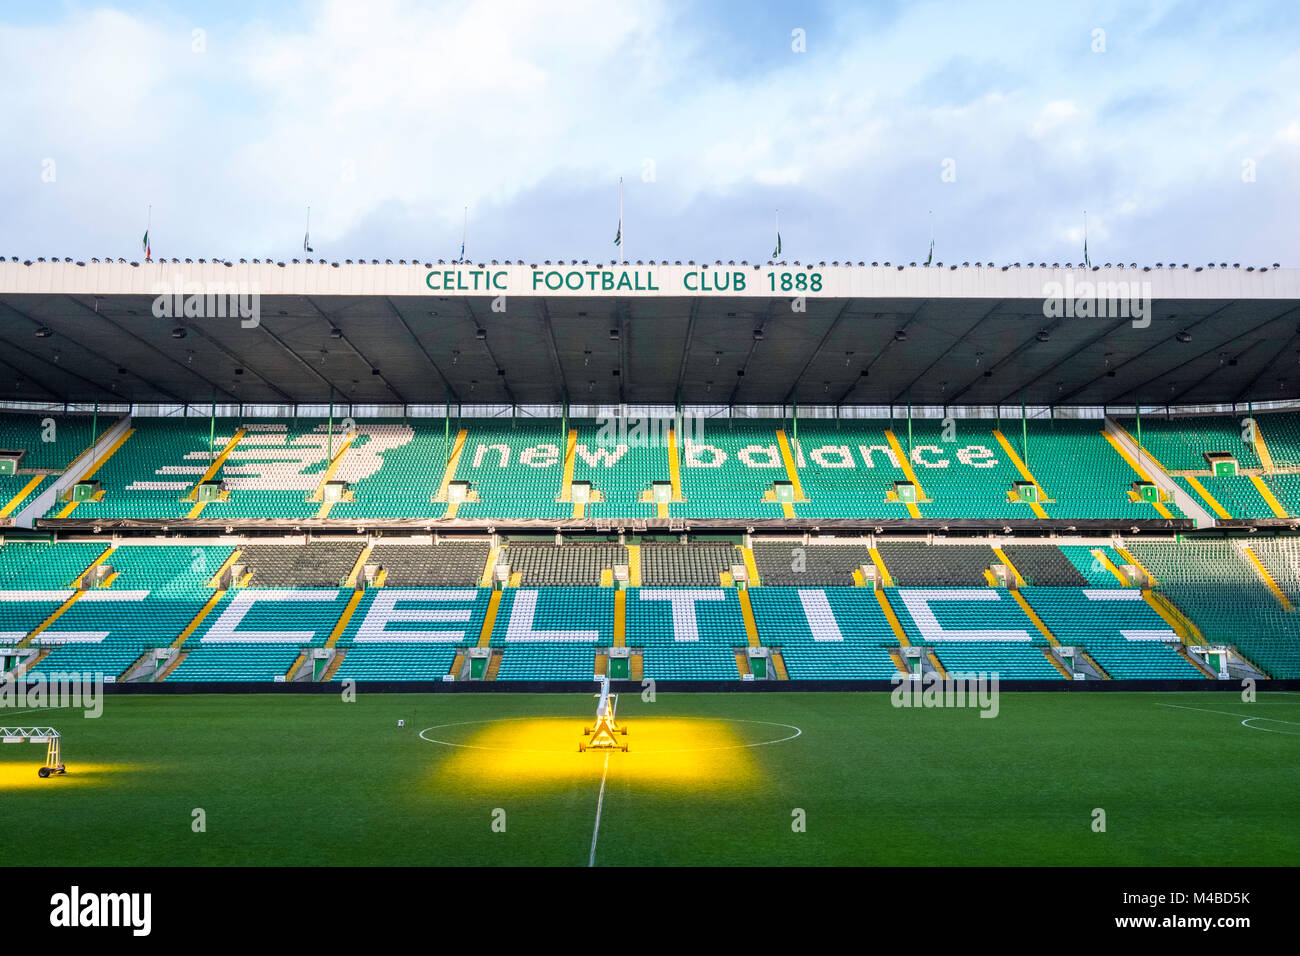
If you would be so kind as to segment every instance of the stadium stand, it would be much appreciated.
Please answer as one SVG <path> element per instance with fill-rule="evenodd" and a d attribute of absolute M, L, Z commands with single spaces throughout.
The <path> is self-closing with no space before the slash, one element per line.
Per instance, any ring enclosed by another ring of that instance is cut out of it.
<path fill-rule="evenodd" d="M 97 417 L 87 414 L 73 414 L 0 412 L 0 449 L 25 452 L 19 467 L 24 470 L 62 473 L 76 459 L 89 449 L 98 437 L 111 428 L 115 418 L 105 415 Z"/>
<path fill-rule="evenodd" d="M 1227 452 L 1235 456 L 1243 469 L 1257 469 L 1263 467 L 1253 445 L 1244 441 L 1242 416 L 1144 416 L 1141 422 L 1142 447 L 1167 470 L 1207 471 L 1208 467 L 1204 454 L 1211 452 Z M 1118 421 L 1132 436 L 1138 433 L 1136 418 L 1120 417 Z"/>
<path fill-rule="evenodd" d="M 967 643 L 951 643 L 935 648 L 936 656 L 949 675 L 997 674 L 1002 679 L 1059 680 L 1064 677 L 1047 658 L 1039 646 L 1007 642 L 982 641 Z"/>
<path fill-rule="evenodd" d="M 451 672 L 452 665 L 464 648 L 473 645 L 479 640 L 489 609 L 491 590 L 475 588 L 419 587 L 394 587 L 387 583 L 383 588 L 371 588 L 362 596 L 335 645 L 346 655 L 334 674 L 333 680 L 440 680 Z M 397 550 L 405 546 L 389 546 Z"/>
<path fill-rule="evenodd" d="M 249 545 L 241 549 L 240 559 L 252 575 L 251 584 L 259 588 L 336 587 L 344 583 L 361 556 L 365 546 L 363 542 L 341 542 L 314 541 L 299 545 Z"/>
<path fill-rule="evenodd" d="M 639 500 L 644 492 L 651 488 L 654 482 L 670 480 L 668 455 L 665 447 L 656 443 L 655 436 L 624 435 L 606 434 L 593 418 L 569 422 L 573 437 L 571 455 L 566 438 L 564 466 L 571 459 L 572 465 L 571 481 L 590 482 L 591 491 L 601 500 L 585 505 L 585 515 L 589 517 L 644 518 L 655 517 L 655 504 Z M 563 474 L 556 474 L 556 493 L 564 492 Z M 557 422 L 556 435 L 562 430 Z M 661 440 L 667 437 L 656 433 Z"/>
<path fill-rule="evenodd" d="M 1129 549 L 1155 579 L 1157 589 L 1189 616 L 1209 642 L 1238 647 L 1247 659 L 1273 677 L 1300 677 L 1300 645 L 1295 612 L 1284 609 L 1234 542 L 1223 540 L 1198 540 L 1179 543 L 1160 541 L 1135 541 Z"/>
<path fill-rule="evenodd" d="M 1293 412 L 1268 412 L 1255 415 L 1258 431 L 1268 449 L 1269 456 L 1275 468 L 1300 468 L 1300 413 Z"/>
<path fill-rule="evenodd" d="M 561 494 L 563 459 L 566 443 L 559 420 L 520 420 L 516 422 L 489 419 L 471 421 L 467 426 L 468 436 L 455 473 L 455 480 L 467 480 L 479 500 L 460 504 L 458 517 L 527 518 L 564 518 L 572 516 L 572 505 L 557 500 Z"/>
<path fill-rule="evenodd" d="M 1033 587 L 1022 589 L 1021 594 L 1063 645 L 1083 647 L 1113 679 L 1199 678 L 1206 675 L 1172 649 L 1179 638 L 1165 621 L 1142 600 L 1142 593 L 1137 589 L 1080 589 L 1064 587 Z"/>
<path fill-rule="evenodd" d="M 780 516 L 779 506 L 774 502 L 764 503 L 764 495 L 776 480 L 788 480 L 776 433 L 780 423 L 775 420 L 705 419 L 701 428 L 693 435 L 683 436 L 680 453 L 681 491 L 685 501 L 671 506 L 670 514 L 693 518 L 724 518 L 743 519 L 749 516 Z"/>
<path fill-rule="evenodd" d="M 611 578 L 613 567 L 628 564 L 628 553 L 625 547 L 616 545 L 581 544 L 567 545 L 541 545 L 511 544 L 505 548 L 503 560 L 510 566 L 512 575 L 521 574 L 519 584 L 524 587 L 599 587 L 602 583 L 602 576 L 608 571 Z"/>
<path fill-rule="evenodd" d="M 891 679 L 898 669 L 887 649 L 898 646 L 899 641 L 874 594 L 867 589 L 835 587 L 818 588 L 762 587 L 751 592 L 751 599 L 757 626 L 764 645 L 780 650 L 790 679 Z"/>
<path fill-rule="evenodd" d="M 206 584 L 231 549 L 223 546 L 141 546 L 125 545 L 112 550 L 104 562 L 112 569 L 102 588 L 85 589 L 52 625 L 33 638 L 33 643 L 50 650 L 40 663 L 44 669 L 102 673 L 111 676 L 120 676 L 149 649 L 167 647 L 174 642 L 213 594 Z"/>
<path fill-rule="evenodd" d="M 985 544 L 957 545 L 927 545 L 923 543 L 894 541 L 880 541 L 877 548 L 895 584 L 901 587 L 958 587 L 987 585 L 986 571 L 999 560 L 991 548 Z"/>
<path fill-rule="evenodd" d="M 1267 570 L 1277 585 L 1292 604 L 1300 604 L 1300 540 L 1293 538 L 1276 538 L 1274 539 L 1251 540 L 1249 546 Z"/>
<path fill-rule="evenodd" d="M 1018 545 L 1006 544 L 1001 549 L 1017 572 L 1021 575 L 1027 585 L 1042 587 L 1087 587 L 1089 580 L 1059 547 L 1048 545 Z"/>
<path fill-rule="evenodd" d="M 641 583 L 645 586 L 706 587 L 719 585 L 722 574 L 730 572 L 733 565 L 743 564 L 743 556 L 736 546 L 723 544 L 692 543 L 688 544 L 648 543 L 641 546 Z"/>
<path fill-rule="evenodd" d="M 1043 507 L 1050 517 L 1074 519 L 1150 519 L 1158 516 L 1154 506 L 1146 502 L 1131 500 L 1129 493 L 1132 484 L 1139 476 L 1103 435 L 1104 427 L 1099 420 L 1055 419 L 1030 419 L 1023 429 L 1009 428 L 1008 436 L 1050 500 Z M 1179 518 L 1182 514 L 1171 504 L 1165 506 L 1171 515 Z M 1022 440 L 1021 430 L 1028 436 L 1027 446 Z"/>
<path fill-rule="evenodd" d="M 552 644 L 570 643 L 583 645 L 589 654 L 594 646 L 611 646 L 614 642 L 615 608 L 615 593 L 613 589 L 584 587 L 549 587 L 544 589 L 526 588 L 511 588 L 503 591 L 491 636 L 492 646 L 510 647 L 505 657 L 512 658 L 515 648 L 525 642 Z"/>
<path fill-rule="evenodd" d="M 627 549 L 616 545 L 509 545 L 501 553 L 516 559 L 515 584 L 498 591 L 478 586 L 491 549 L 487 541 L 444 542 L 437 545 L 318 541 L 305 544 L 198 545 L 12 542 L 0 546 L 0 644 L 40 651 L 40 666 L 166 681 L 313 679 L 437 680 L 456 675 L 475 644 L 493 649 L 489 680 L 589 680 L 602 649 L 626 645 L 648 677 L 737 681 L 746 671 L 745 648 L 760 645 L 783 657 L 782 679 L 889 679 L 899 668 L 899 647 L 916 646 L 945 671 L 996 670 L 1003 678 L 1058 679 L 1065 675 L 1047 645 L 1077 647 L 1110 679 L 1198 679 L 1207 675 L 1187 657 L 1185 643 L 1227 644 L 1272 676 L 1300 675 L 1294 603 L 1300 596 L 1300 544 L 1290 537 L 1252 540 L 1135 540 L 1124 553 L 1111 546 L 1006 544 L 1000 550 L 1025 581 L 1017 593 L 993 584 L 983 572 L 1000 557 L 989 545 L 879 541 L 877 552 L 897 585 L 875 590 L 853 581 L 853 569 L 873 559 L 866 545 L 808 545 L 808 571 L 788 571 L 793 545 L 761 541 L 754 549 L 766 583 L 745 591 L 718 584 L 743 552 L 736 545 L 648 543 L 645 585 L 620 591 L 607 580 L 610 562 L 626 560 Z M 1119 569 L 1135 561 L 1156 581 L 1154 596 L 1124 580 Z M 362 562 L 386 573 L 361 590 L 339 587 Z M 217 590 L 218 572 L 232 563 L 247 567 L 241 587 Z M 317 668 L 299 668 L 311 647 L 328 651 Z M 153 650 L 174 650 L 149 667 Z"/>
<path fill-rule="evenodd" d="M 672 644 L 656 644 L 645 649 L 644 656 L 644 677 L 657 680 L 734 680 L 738 677 L 736 663 L 730 648 L 714 646 L 684 647 Z"/>
<path fill-rule="evenodd" d="M 630 591 L 627 603 L 627 626 L 626 638 L 628 646 L 675 645 L 682 642 L 696 644 L 722 644 L 729 647 L 744 646 L 749 642 L 736 589 L 717 588 L 641 588 Z M 730 677 L 736 676 L 735 663 L 732 659 Z"/>
<path fill-rule="evenodd" d="M 867 545 L 846 545 L 814 544 L 805 546 L 798 542 L 786 543 L 759 541 L 754 543 L 753 554 L 762 582 L 775 586 L 853 586 L 853 572 L 861 566 L 873 562 Z"/>
<path fill-rule="evenodd" d="M 594 654 L 591 646 L 562 643 L 539 643 L 511 647 L 503 656 L 499 672 L 496 679 L 504 681 L 530 681 L 543 680 L 592 681 L 594 667 Z"/>
<path fill-rule="evenodd" d="M 370 553 L 366 562 L 384 573 L 384 586 L 392 587 L 476 586 L 482 577 L 492 547 L 489 541 L 442 541 L 436 545 L 402 544 L 377 544 Z"/>

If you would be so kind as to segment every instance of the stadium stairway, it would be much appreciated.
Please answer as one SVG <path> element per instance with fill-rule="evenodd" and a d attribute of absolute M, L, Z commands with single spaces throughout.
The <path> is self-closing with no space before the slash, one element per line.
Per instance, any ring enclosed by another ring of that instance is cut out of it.
<path fill-rule="evenodd" d="M 1215 518 L 1168 475 L 1163 466 L 1157 461 L 1111 416 L 1106 416 L 1105 426 L 1108 437 L 1117 451 L 1133 469 L 1142 480 L 1154 483 L 1165 497 L 1172 501 L 1181 512 L 1194 520 L 1197 528 L 1214 527 Z M 1163 512 L 1163 517 L 1173 517 L 1170 511 L 1162 505 L 1156 505 L 1157 512 Z"/>
<path fill-rule="evenodd" d="M 92 439 L 92 443 L 74 459 L 68 463 L 54 480 L 43 485 L 36 496 L 27 500 L 13 518 L 14 526 L 32 529 L 36 519 L 43 517 L 54 508 L 60 496 L 116 447 L 132 427 L 130 416 L 124 416 L 114 422 L 97 438 L 92 437 L 87 427 L 86 434 Z M 35 445 L 16 444 L 16 447 L 26 447 L 34 451 Z"/>

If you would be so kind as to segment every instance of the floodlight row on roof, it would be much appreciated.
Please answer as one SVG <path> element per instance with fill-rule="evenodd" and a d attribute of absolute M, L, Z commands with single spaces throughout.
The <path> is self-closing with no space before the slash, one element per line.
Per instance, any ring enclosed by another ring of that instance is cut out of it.
<path fill-rule="evenodd" d="M 434 261 L 425 261 L 400 259 L 395 262 L 390 259 L 383 260 L 373 259 L 368 261 L 347 259 L 342 261 L 316 260 L 311 259 L 301 260 L 295 258 L 288 261 L 267 259 L 263 260 L 255 258 L 251 260 L 240 258 L 238 264 L 258 264 L 275 265 L 282 268 L 289 264 L 309 264 L 338 268 L 342 265 L 392 265 L 420 267 L 426 269 L 433 268 L 435 264 L 439 266 L 452 265 L 467 265 L 479 268 L 502 265 L 529 265 L 533 269 L 540 268 L 538 263 L 529 264 L 522 260 L 493 260 L 477 263 L 438 259 Z M 792 262 L 768 260 L 766 266 L 817 268 L 836 267 L 850 268 L 856 267 L 895 268 L 899 270 L 906 268 L 944 268 L 944 262 L 937 262 L 930 265 L 913 262 L 895 265 L 888 261 L 856 262 L 835 260 L 829 263 L 825 261 L 802 263 L 796 259 Z M 1148 272 L 1154 269 L 1192 269 L 1198 272 L 1204 269 L 1228 269 L 1230 264 L 1223 262 L 1218 264 L 1211 262 L 1203 266 L 1192 266 L 1186 262 L 1180 265 L 1173 263 L 1167 264 L 1159 263 L 1139 267 L 1137 263 L 1129 263 L 1126 268 L 1124 263 L 1093 265 L 1053 262 L 1050 268 L 1087 269 L 1096 272 L 1103 268 L 1132 269 L 1141 269 Z M 157 260 L 150 260 L 149 264 L 221 264 L 227 267 L 234 267 L 235 261 L 221 259 L 161 258 Z M 1003 271 L 1022 268 L 1022 263 L 1018 262 L 998 266 L 992 262 L 987 263 L 963 261 L 960 265 L 952 263 L 946 267 L 953 271 L 962 268 L 999 268 Z M 667 260 L 638 260 L 634 263 L 628 262 L 621 264 L 609 263 L 609 268 L 632 266 L 657 265 L 694 266 L 698 264 L 692 259 L 684 263 L 680 260 L 671 261 Z M 74 259 L 53 257 L 21 260 L 15 256 L 8 261 L 29 266 L 40 263 L 74 263 Z M 89 260 L 91 264 L 107 263 L 129 264 L 134 267 L 141 266 L 141 261 L 107 257 L 102 260 L 96 257 Z M 729 260 L 725 263 L 721 260 L 715 260 L 713 266 L 751 266 L 747 260 Z M 1277 269 L 1282 267 L 1275 261 L 1271 266 L 1245 266 L 1247 272 L 1267 272 L 1270 268 Z M 566 266 L 565 260 L 545 260 L 539 265 L 552 266 Z M 1048 264 L 1044 262 L 1035 263 L 1029 262 L 1023 264 L 1023 268 L 1049 268 Z M 568 260 L 568 265 L 590 265 L 589 260 L 575 260 Z M 88 262 L 78 259 L 74 264 L 84 268 Z M 751 268 L 760 269 L 765 263 L 753 263 Z M 1240 263 L 1232 263 L 1231 268 L 1236 269 L 1243 268 Z M 604 269 L 606 264 L 597 262 L 594 267 Z M 702 261 L 700 267 L 708 268 L 710 264 Z M 0 262 L 6 261 L 0 256 Z"/>

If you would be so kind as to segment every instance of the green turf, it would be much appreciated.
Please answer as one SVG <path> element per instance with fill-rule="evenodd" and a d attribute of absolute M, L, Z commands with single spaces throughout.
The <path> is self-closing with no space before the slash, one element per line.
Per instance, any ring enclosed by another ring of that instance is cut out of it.
<path fill-rule="evenodd" d="M 1248 705 L 1235 694 L 1003 693 L 997 719 L 981 719 L 975 711 L 895 709 L 888 694 L 662 694 L 652 704 L 627 693 L 619 709 L 633 747 L 645 737 L 646 718 L 689 717 L 778 722 L 803 730 L 795 740 L 745 750 L 754 779 L 743 787 L 642 779 L 622 754 L 610 754 L 596 864 L 939 864 L 1296 865 L 1300 852 L 1300 695 L 1269 694 Z M 38 719 L 63 732 L 70 778 L 31 782 L 44 749 L 30 744 L 0 745 L 0 804 L 33 850 L 9 861 L 43 865 L 160 864 L 588 864 L 604 754 L 587 754 L 576 778 L 538 783 L 479 780 L 446 786 L 447 761 L 468 751 L 420 740 L 420 729 L 456 722 L 551 716 L 573 717 L 573 742 L 593 709 L 590 695 L 382 695 L 361 693 L 353 704 L 328 695 L 109 696 L 99 720 L 66 711 L 0 712 L 2 722 Z M 785 733 L 764 724 L 734 724 L 738 738 L 749 743 Z M 1271 732 L 1249 729 L 1235 715 L 1270 717 Z M 121 770 L 78 778 L 79 767 L 124 764 Z M 206 811 L 207 832 L 191 832 L 192 809 Z M 793 809 L 806 810 L 807 832 L 791 831 Z M 432 733 L 462 740 L 480 724 Z M 1106 811 L 1107 832 L 1092 832 L 1092 812 Z M 496 807 L 506 811 L 505 833 L 491 829 Z"/>

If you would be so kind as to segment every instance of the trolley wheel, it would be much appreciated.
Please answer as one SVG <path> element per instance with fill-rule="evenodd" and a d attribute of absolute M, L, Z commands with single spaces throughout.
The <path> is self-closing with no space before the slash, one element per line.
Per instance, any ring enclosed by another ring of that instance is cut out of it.
<path fill-rule="evenodd" d="M 592 732 L 590 728 L 584 726 L 583 731 L 583 735 L 590 736 Z"/>
<path fill-rule="evenodd" d="M 628 744 L 627 746 L 626 744 L 622 746 L 621 750 L 626 753 L 629 749 Z"/>
<path fill-rule="evenodd" d="M 586 747 L 583 743 L 579 743 L 578 748 L 578 750 L 581 754 L 581 752 L 585 752 Z"/>
<path fill-rule="evenodd" d="M 628 731 L 626 727 L 621 727 L 620 732 L 623 736 L 627 736 Z"/>
<path fill-rule="evenodd" d="M 38 769 L 38 776 L 41 778 L 46 778 L 50 776 L 51 772 L 51 767 L 43 766 Z"/>

